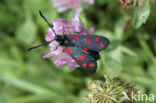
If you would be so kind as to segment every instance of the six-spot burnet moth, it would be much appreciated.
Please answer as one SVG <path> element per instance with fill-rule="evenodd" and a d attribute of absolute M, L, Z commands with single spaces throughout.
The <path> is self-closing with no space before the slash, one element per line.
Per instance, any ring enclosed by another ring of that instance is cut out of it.
<path fill-rule="evenodd" d="M 49 43 L 55 40 L 56 41 L 60 44 L 54 49 L 56 50 L 58 46 L 60 46 L 62 47 L 64 52 L 68 53 L 80 66 L 80 67 L 88 72 L 92 73 L 96 72 L 97 68 L 97 60 L 100 59 L 99 52 L 100 51 L 108 47 L 109 43 L 109 41 L 106 37 L 95 35 L 77 35 L 80 33 L 75 33 L 74 35 L 66 34 L 65 35 L 63 31 L 63 35 L 57 35 L 54 30 L 53 27 L 42 14 L 41 11 L 39 11 L 40 15 L 47 23 L 51 28 L 55 35 L 55 38 L 52 40 L 48 42 L 32 47 L 28 49 L 28 51 L 33 50 L 31 49 L 37 48 L 44 45 Z"/>

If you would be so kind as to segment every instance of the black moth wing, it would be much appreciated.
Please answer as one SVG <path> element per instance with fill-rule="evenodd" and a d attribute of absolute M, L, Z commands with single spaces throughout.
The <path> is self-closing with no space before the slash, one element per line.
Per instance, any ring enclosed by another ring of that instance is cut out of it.
<path fill-rule="evenodd" d="M 109 46 L 109 41 L 106 37 L 97 35 L 71 35 L 71 38 L 75 44 L 81 46 L 79 47 L 84 47 L 91 51 L 100 51 L 106 48 L 107 48 L 108 44 Z"/>
<path fill-rule="evenodd" d="M 61 46 L 63 47 L 65 52 L 66 52 L 80 65 L 83 70 L 85 70 L 90 73 L 95 73 L 97 69 L 97 64 L 96 60 L 100 58 L 99 57 L 99 54 L 97 53 L 95 53 L 93 51 L 93 55 L 94 53 L 96 57 L 97 55 L 98 57 L 94 58 L 91 54 L 90 56 L 90 52 L 88 51 L 84 53 L 83 49 L 84 50 L 85 49 L 76 46 L 70 47 Z"/>

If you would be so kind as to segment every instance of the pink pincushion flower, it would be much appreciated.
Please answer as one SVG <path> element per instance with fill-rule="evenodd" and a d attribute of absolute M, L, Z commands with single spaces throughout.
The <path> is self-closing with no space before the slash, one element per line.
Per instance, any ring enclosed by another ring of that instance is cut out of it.
<path fill-rule="evenodd" d="M 71 18 L 71 22 L 69 22 L 63 19 L 59 18 L 55 19 L 57 20 L 52 21 L 54 31 L 55 31 L 57 35 L 63 35 L 63 27 L 65 31 L 64 34 L 71 34 L 71 35 L 75 32 L 81 32 L 80 35 L 86 35 L 90 34 L 94 32 L 94 28 L 93 27 L 88 30 L 88 31 L 84 28 L 84 24 L 81 21 L 79 17 L 75 15 L 75 16 Z M 56 49 L 57 45 L 59 45 L 56 41 L 54 41 L 49 44 L 50 48 L 50 52 L 44 56 L 42 57 L 44 58 L 48 58 L 52 56 L 54 58 L 55 64 L 58 66 L 56 67 L 61 67 L 66 64 L 69 64 L 68 69 L 72 69 L 74 67 L 79 67 L 79 66 L 67 53 L 63 52 L 63 48 L 60 46 Z M 48 35 L 45 36 L 46 41 L 50 41 L 54 39 L 55 35 L 50 27 L 49 26 L 47 30 L 48 34 Z"/>
<path fill-rule="evenodd" d="M 66 10 L 71 8 L 75 10 L 77 12 L 81 12 L 83 7 L 83 4 L 86 3 L 90 4 L 94 4 L 94 0 L 53 0 L 54 7 L 56 7 L 59 12 L 62 12 Z"/>

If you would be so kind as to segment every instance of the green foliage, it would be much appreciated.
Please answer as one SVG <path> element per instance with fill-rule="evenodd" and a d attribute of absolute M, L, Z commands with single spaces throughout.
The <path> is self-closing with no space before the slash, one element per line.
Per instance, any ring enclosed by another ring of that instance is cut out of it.
<path fill-rule="evenodd" d="M 156 12 L 154 11 L 156 7 L 152 4 L 150 0 L 142 0 L 142 9 L 138 8 L 137 4 L 136 2 L 132 11 L 124 11 L 121 3 L 117 0 L 96 0 L 94 5 L 85 6 L 83 11 L 80 16 L 80 17 L 85 24 L 86 28 L 95 27 L 95 32 L 94 34 L 106 36 L 110 39 L 110 44 L 108 48 L 100 53 L 101 58 L 98 62 L 98 71 L 94 74 L 89 74 L 75 68 L 71 70 L 67 70 L 67 65 L 57 69 L 52 58 L 44 59 L 41 57 L 49 51 L 49 47 L 42 47 L 27 53 L 27 49 L 32 46 L 44 42 L 44 36 L 46 33 L 47 25 L 39 15 L 37 10 L 42 10 L 42 11 L 49 21 L 58 18 L 63 18 L 69 20 L 73 15 L 73 11 L 69 10 L 62 13 L 58 13 L 52 4 L 52 0 L 0 0 L 0 24 L 1 22 L 0 31 L 0 98 L 0 103 L 88 103 L 88 101 L 81 99 L 88 94 L 87 86 L 92 80 L 100 79 L 103 75 L 107 75 L 112 78 L 116 75 L 128 81 L 134 83 L 137 87 L 141 89 L 142 93 L 152 94 L 156 94 L 156 50 L 156 31 L 155 27 L 156 21 Z M 131 20 L 130 24 L 132 24 L 130 28 L 124 31 L 125 22 L 130 19 Z"/>
<path fill-rule="evenodd" d="M 150 1 L 149 0 L 145 0 L 143 1 L 142 2 L 142 9 L 141 9 L 138 7 L 135 11 L 134 20 L 133 24 L 135 28 L 139 28 L 144 22 L 145 24 L 147 19 L 148 19 L 150 12 Z"/>

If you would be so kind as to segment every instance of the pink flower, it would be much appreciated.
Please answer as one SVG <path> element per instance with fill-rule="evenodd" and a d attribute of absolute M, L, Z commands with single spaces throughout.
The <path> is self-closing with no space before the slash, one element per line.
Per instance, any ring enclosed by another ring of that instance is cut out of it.
<path fill-rule="evenodd" d="M 83 7 L 83 4 L 86 3 L 90 4 L 94 4 L 94 0 L 55 0 L 53 1 L 54 7 L 56 7 L 59 12 L 62 12 L 68 9 L 72 9 L 71 8 L 75 10 L 77 12 L 81 12 Z"/>
<path fill-rule="evenodd" d="M 71 18 L 71 22 L 69 22 L 63 19 L 59 18 L 56 18 L 58 19 L 52 21 L 54 31 L 55 31 L 57 35 L 63 35 L 63 26 L 65 30 L 65 31 L 64 35 L 68 34 L 72 35 L 75 32 L 79 32 L 81 31 L 80 35 L 86 35 L 90 34 L 94 32 L 94 28 L 93 27 L 88 30 L 88 31 L 84 28 L 84 24 L 83 24 L 78 16 L 75 16 Z M 69 64 L 68 69 L 72 69 L 74 67 L 79 67 L 79 66 L 67 53 L 63 52 L 63 48 L 60 46 L 56 49 L 57 45 L 60 45 L 55 41 L 54 41 L 49 44 L 50 48 L 50 52 L 44 56 L 42 57 L 44 58 L 48 58 L 52 56 L 54 60 L 56 65 L 58 66 L 56 67 L 61 67 L 66 64 Z M 46 41 L 50 41 L 54 39 L 55 35 L 50 27 L 49 26 L 47 30 L 48 34 L 48 35 L 45 36 Z"/>

